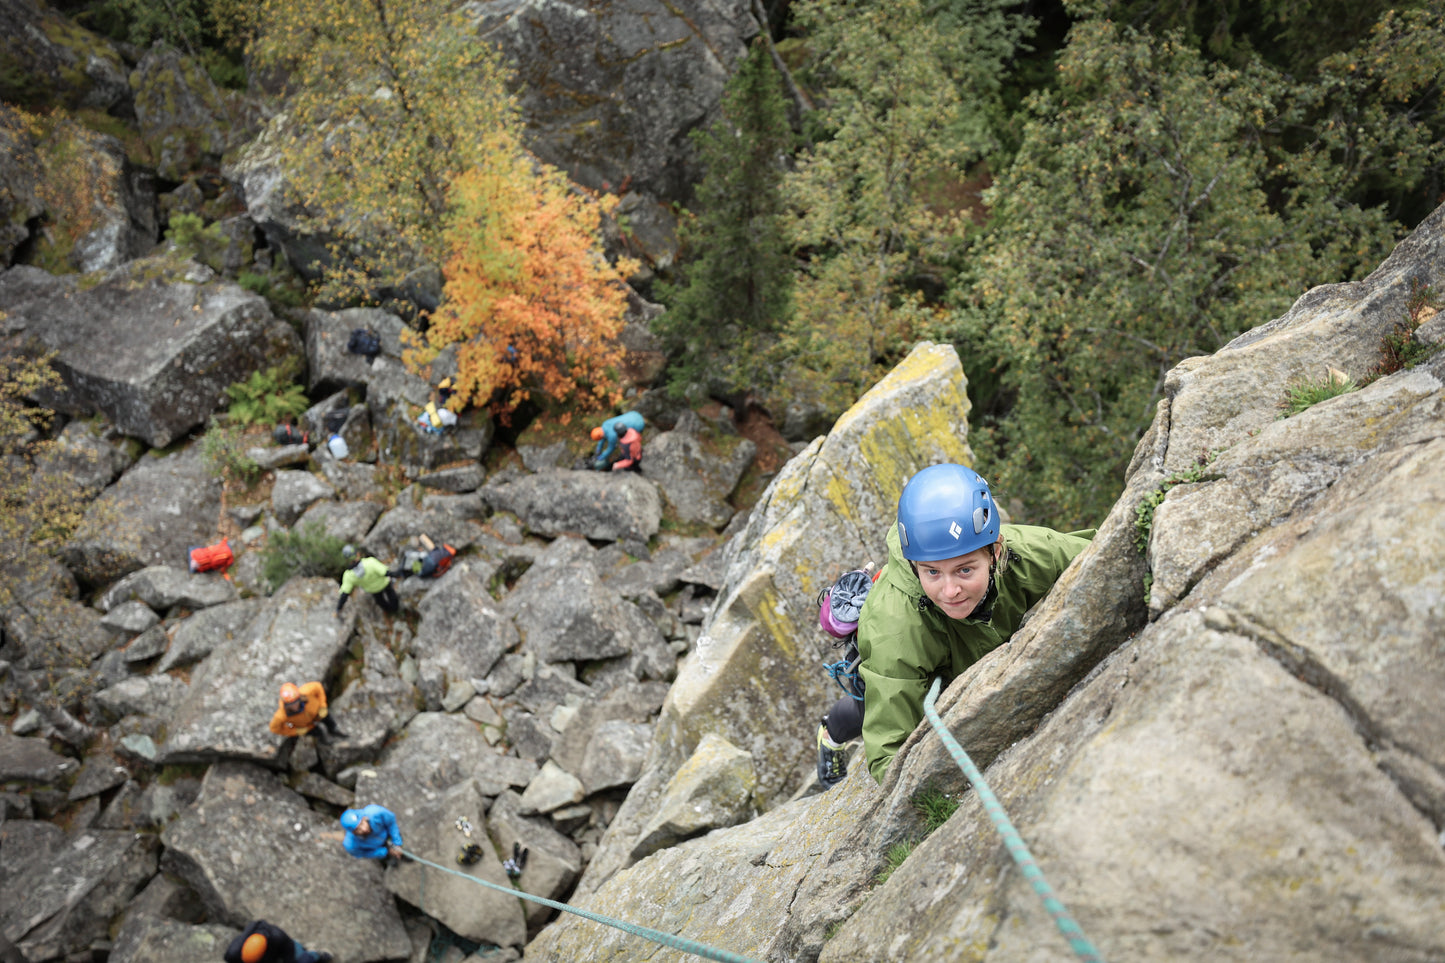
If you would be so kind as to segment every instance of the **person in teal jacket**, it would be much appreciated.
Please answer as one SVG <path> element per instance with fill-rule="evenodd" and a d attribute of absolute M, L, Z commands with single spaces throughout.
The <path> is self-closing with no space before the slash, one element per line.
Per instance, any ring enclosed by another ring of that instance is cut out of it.
<path fill-rule="evenodd" d="M 592 461 L 593 467 L 598 470 L 605 470 L 609 468 L 612 456 L 617 450 L 619 442 L 619 435 L 631 428 L 640 434 L 645 426 L 645 419 L 639 412 L 632 410 L 605 420 L 599 428 L 594 428 L 590 436 L 597 442 Z"/>
<path fill-rule="evenodd" d="M 986 481 L 966 466 L 946 464 L 925 468 L 908 481 L 900 497 L 897 520 L 887 534 L 889 558 L 864 601 L 858 623 L 859 676 L 863 684 L 863 702 L 844 696 L 824 718 L 818 734 L 820 782 L 829 787 L 847 775 L 843 744 L 861 733 L 870 774 L 880 783 L 899 748 L 923 718 L 922 702 L 933 677 L 940 676 L 946 684 L 989 652 L 1008 641 L 1030 608 L 1045 596 L 1075 557 L 1090 543 L 1094 530 L 1064 534 L 1041 526 L 1002 525 Z"/>
<path fill-rule="evenodd" d="M 372 596 L 383 610 L 389 613 L 396 613 L 399 607 L 399 599 L 391 583 L 395 576 L 384 563 L 374 557 L 369 556 L 362 559 L 342 574 L 340 593 L 335 611 L 336 617 L 340 618 L 342 610 L 352 593 L 358 586 Z M 344 551 L 349 555 L 354 555 L 349 545 Z"/>

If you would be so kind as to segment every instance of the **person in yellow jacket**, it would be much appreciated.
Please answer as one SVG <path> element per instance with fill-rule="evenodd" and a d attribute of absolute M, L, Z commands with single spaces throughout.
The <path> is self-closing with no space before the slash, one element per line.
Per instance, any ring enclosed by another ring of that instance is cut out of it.
<path fill-rule="evenodd" d="M 399 599 L 391 583 L 393 579 L 401 574 L 389 571 L 386 565 L 374 557 L 369 556 L 362 559 L 343 573 L 338 601 L 335 612 L 336 618 L 340 618 L 342 609 L 352 593 L 358 586 L 376 599 L 379 606 L 388 613 L 395 614 L 399 607 Z M 349 545 L 342 551 L 349 556 L 354 556 L 354 550 Z"/>
<path fill-rule="evenodd" d="M 285 683 L 280 688 L 278 707 L 270 722 L 270 731 L 284 737 L 297 737 L 313 731 L 318 722 L 330 736 L 344 736 L 329 713 L 327 698 L 320 682 L 305 682 L 299 687 L 292 683 Z"/>

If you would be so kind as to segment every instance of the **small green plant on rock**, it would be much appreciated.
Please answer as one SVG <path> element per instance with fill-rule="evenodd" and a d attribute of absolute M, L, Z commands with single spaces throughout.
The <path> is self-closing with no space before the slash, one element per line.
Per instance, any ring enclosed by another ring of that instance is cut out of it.
<path fill-rule="evenodd" d="M 1156 509 L 1164 500 L 1170 490 L 1178 485 L 1197 482 L 1205 479 L 1205 469 L 1218 455 L 1219 451 L 1209 451 L 1198 457 L 1194 464 L 1185 469 L 1169 475 L 1141 500 L 1136 508 L 1135 531 L 1135 545 L 1141 553 L 1147 551 Z"/>
<path fill-rule="evenodd" d="M 1326 376 L 1321 379 L 1307 379 L 1291 383 L 1286 389 L 1286 395 L 1279 405 L 1282 410 L 1281 419 L 1296 415 L 1321 402 L 1357 390 L 1358 385 L 1343 372 L 1333 368 L 1328 368 Z"/>
<path fill-rule="evenodd" d="M 957 809 L 959 804 L 958 800 L 937 789 L 929 788 L 921 791 L 912 799 L 911 804 L 914 809 L 924 820 L 926 833 L 930 834 L 943 825 Z"/>
<path fill-rule="evenodd" d="M 1439 350 L 1439 346 L 1416 341 L 1415 335 L 1420 325 L 1436 315 L 1445 302 L 1431 287 L 1411 279 L 1411 294 L 1406 306 L 1406 318 L 1397 324 L 1391 332 L 1382 337 L 1380 347 L 1380 360 L 1362 380 L 1361 387 L 1388 375 L 1414 366 L 1428 359 Z"/>
<path fill-rule="evenodd" d="M 915 841 L 910 840 L 894 844 L 888 851 L 885 857 L 885 867 L 878 875 L 875 880 L 878 885 L 882 885 L 891 877 L 892 873 L 904 863 L 911 854 L 916 844 Z"/>
<path fill-rule="evenodd" d="M 232 402 L 228 410 L 228 418 L 239 425 L 272 424 L 300 416 L 311 404 L 301 385 L 294 382 L 295 372 L 293 364 L 280 364 L 261 371 L 253 372 L 249 379 L 229 386 L 224 390 Z"/>
<path fill-rule="evenodd" d="M 346 543 L 339 537 L 329 534 L 320 522 L 310 522 L 300 531 L 279 531 L 272 534 L 262 552 L 261 575 L 272 592 L 296 575 L 339 578 L 348 565 L 343 552 Z"/>

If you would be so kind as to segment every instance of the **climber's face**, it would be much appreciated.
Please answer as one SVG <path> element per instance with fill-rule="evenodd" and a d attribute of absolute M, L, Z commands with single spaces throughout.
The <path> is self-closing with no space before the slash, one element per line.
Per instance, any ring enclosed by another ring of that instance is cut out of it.
<path fill-rule="evenodd" d="M 916 563 L 916 570 L 925 594 L 948 618 L 963 619 L 971 615 L 984 598 L 988 588 L 990 565 L 993 560 L 994 547 L 988 546 L 962 556 L 940 561 L 921 561 Z"/>

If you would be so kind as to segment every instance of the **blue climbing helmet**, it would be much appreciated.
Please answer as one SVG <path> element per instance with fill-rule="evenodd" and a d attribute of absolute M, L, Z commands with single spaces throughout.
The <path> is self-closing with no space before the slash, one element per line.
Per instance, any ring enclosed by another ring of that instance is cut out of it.
<path fill-rule="evenodd" d="M 355 809 L 347 809 L 341 815 L 339 821 L 343 828 L 349 831 L 353 831 L 359 824 L 362 818 L 360 811 Z"/>
<path fill-rule="evenodd" d="M 936 561 L 958 557 L 997 542 L 1001 530 L 998 513 L 986 481 L 970 468 L 955 464 L 942 464 L 928 467 L 916 473 L 905 485 L 900 497 L 897 515 L 898 532 L 904 558 L 913 561 Z"/>

